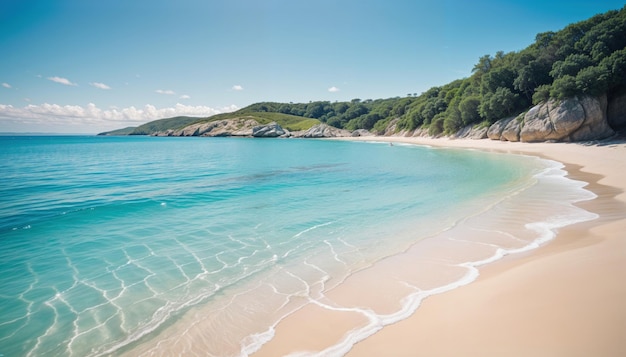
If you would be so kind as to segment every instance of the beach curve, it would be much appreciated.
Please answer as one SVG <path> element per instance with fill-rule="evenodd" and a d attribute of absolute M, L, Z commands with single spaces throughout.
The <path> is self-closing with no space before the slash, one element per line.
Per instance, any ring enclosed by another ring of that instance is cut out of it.
<path fill-rule="evenodd" d="M 577 144 L 536 144 L 508 143 L 486 140 L 462 140 L 394 137 L 377 137 L 372 140 L 442 147 L 453 147 L 538 156 L 564 163 L 569 177 L 591 183 L 586 187 L 599 197 L 579 205 L 600 215 L 599 219 L 558 229 L 558 236 L 551 243 L 531 252 L 504 258 L 498 262 L 480 268 L 480 276 L 471 284 L 461 284 L 420 302 L 419 309 L 409 317 L 378 328 L 371 335 L 347 349 L 349 356 L 394 355 L 470 355 L 499 355 L 516 351 L 513 355 L 562 355 L 582 355 L 600 351 L 602 355 L 622 355 L 626 345 L 619 338 L 626 321 L 626 310 L 617 303 L 626 293 L 622 283 L 626 264 L 626 255 L 623 242 L 619 239 L 619 231 L 624 229 L 624 188 L 619 179 L 619 174 L 625 172 L 624 165 L 619 159 L 626 147 L 623 143 L 588 146 Z M 602 318 L 589 319 L 588 314 L 574 313 L 573 306 L 590 298 L 579 290 L 596 292 L 594 296 L 611 298 L 598 315 L 590 308 L 591 315 Z M 590 274 L 576 274 L 569 278 L 571 285 L 553 284 L 546 289 L 544 279 L 567 280 L 567 269 L 559 272 L 560 260 L 580 259 L 580 255 L 593 256 L 576 268 Z M 594 257 L 601 261 L 603 266 L 616 266 L 612 274 L 603 274 L 609 279 L 592 279 L 593 289 L 582 289 L 577 283 L 586 282 L 584 278 L 599 275 L 591 273 L 597 266 L 591 263 Z M 258 356 L 287 354 L 279 336 L 262 348 Z M 519 292 L 522 287 L 542 296 L 545 291 L 559 297 L 558 303 L 551 299 L 525 300 L 525 295 L 510 297 L 512 291 Z M 298 327 L 311 321 L 301 320 L 290 324 L 288 338 L 299 335 Z M 571 321 L 570 326 L 588 325 L 583 329 L 569 328 L 567 333 L 557 327 L 565 321 Z M 296 341 L 309 340 L 319 337 L 309 333 L 304 337 L 300 336 Z M 500 343 L 492 343 L 490 336 L 504 335 Z M 449 343 L 451 334 L 466 343 Z M 576 338 L 577 343 L 570 343 L 570 338 L 583 334 L 585 338 Z M 591 330 L 602 331 L 601 336 L 585 333 Z M 542 331 L 540 340 L 531 332 Z M 565 315 L 571 318 L 565 320 L 555 318 Z M 526 330 L 509 326 L 527 326 Z M 508 298 L 493 299 L 495 295 Z M 558 324 L 544 324 L 545 320 Z M 373 138 L 356 138 L 369 141 Z M 494 289 L 502 294 L 493 294 Z M 526 274 L 514 273 L 521 270 Z"/>

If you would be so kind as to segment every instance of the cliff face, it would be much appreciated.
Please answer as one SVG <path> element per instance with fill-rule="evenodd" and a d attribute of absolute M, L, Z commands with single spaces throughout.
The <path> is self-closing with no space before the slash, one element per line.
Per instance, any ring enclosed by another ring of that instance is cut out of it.
<path fill-rule="evenodd" d="M 607 117 L 607 101 L 606 96 L 595 97 L 581 96 L 560 101 L 552 100 L 533 107 L 526 113 L 515 118 L 506 118 L 498 121 L 491 126 L 488 131 L 489 138 L 493 140 L 533 142 L 554 141 L 567 142 L 584 141 L 604 139 L 616 133 L 609 125 Z"/>

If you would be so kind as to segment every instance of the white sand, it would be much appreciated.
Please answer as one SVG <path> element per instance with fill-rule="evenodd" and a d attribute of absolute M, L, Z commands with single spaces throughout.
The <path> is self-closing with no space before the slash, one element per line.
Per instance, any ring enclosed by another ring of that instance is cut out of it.
<path fill-rule="evenodd" d="M 555 240 L 531 253 L 509 257 L 481 268 L 479 278 L 473 283 L 448 292 L 427 298 L 413 315 L 407 319 L 386 327 L 353 347 L 348 356 L 626 356 L 626 193 L 626 143 L 599 146 L 585 146 L 578 144 L 534 144 L 501 142 L 488 140 L 460 140 L 394 137 L 375 137 L 349 140 L 371 140 L 478 149 L 537 155 L 564 163 L 571 177 L 591 183 L 587 188 L 599 195 L 597 199 L 581 204 L 584 208 L 601 216 L 596 220 L 567 227 L 559 231 Z M 360 319 L 349 316 L 341 324 L 335 315 L 317 313 L 310 307 L 289 317 L 277 325 L 275 337 L 254 356 L 277 356 L 304 350 L 314 350 L 333 342 Z M 377 281 L 363 282 L 369 288 L 377 285 Z"/>

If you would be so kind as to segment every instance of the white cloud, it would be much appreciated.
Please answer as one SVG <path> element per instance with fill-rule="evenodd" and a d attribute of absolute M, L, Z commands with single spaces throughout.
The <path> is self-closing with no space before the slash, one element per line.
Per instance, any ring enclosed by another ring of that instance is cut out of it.
<path fill-rule="evenodd" d="M 111 87 L 103 83 L 95 82 L 91 82 L 90 85 L 97 88 L 105 90 L 110 90 L 111 88 Z"/>
<path fill-rule="evenodd" d="M 5 121 L 20 122 L 24 124 L 35 124 L 39 123 L 48 125 L 52 123 L 60 125 L 77 125 L 104 124 L 129 123 L 128 125 L 136 125 L 153 120 L 177 116 L 190 116 L 205 117 L 221 113 L 229 112 L 240 109 L 234 105 L 221 108 L 213 108 L 205 106 L 190 106 L 178 103 L 174 107 L 158 108 L 149 104 L 142 108 L 130 107 L 119 109 L 115 108 L 101 109 L 91 102 L 86 106 L 49 104 L 45 103 L 41 105 L 28 105 L 24 107 L 15 107 L 11 105 L 0 104 L 0 124 Z"/>
<path fill-rule="evenodd" d="M 6 83 L 2 83 L 2 86 L 5 88 L 9 88 L 9 89 L 13 87 L 9 84 L 5 82 Z"/>
<path fill-rule="evenodd" d="M 53 76 L 55 77 L 48 77 L 47 79 L 52 81 L 58 83 L 70 86 L 78 86 L 77 84 L 70 81 L 69 79 L 61 77 Z"/>
<path fill-rule="evenodd" d="M 242 91 L 244 88 L 240 85 L 233 85 L 232 90 L 237 91 Z"/>
<path fill-rule="evenodd" d="M 175 95 L 175 92 L 171 90 L 163 90 L 159 89 L 155 91 L 157 93 L 167 95 Z"/>
<path fill-rule="evenodd" d="M 178 98 L 181 99 L 189 99 L 192 98 L 188 95 L 182 95 Z"/>
<path fill-rule="evenodd" d="M 327 90 L 330 92 L 339 92 L 340 90 L 340 89 L 334 86 L 331 87 Z"/>

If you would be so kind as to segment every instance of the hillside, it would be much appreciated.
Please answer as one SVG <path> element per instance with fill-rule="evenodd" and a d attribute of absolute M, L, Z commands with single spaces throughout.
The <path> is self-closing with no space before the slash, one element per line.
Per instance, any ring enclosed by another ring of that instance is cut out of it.
<path fill-rule="evenodd" d="M 321 122 L 337 128 L 351 130 L 364 129 L 383 135 L 401 134 L 406 135 L 453 135 L 469 127 L 483 128 L 483 138 L 491 126 L 503 119 L 517 118 L 517 138 L 526 121 L 525 114 L 537 105 L 544 109 L 555 108 L 583 111 L 594 101 L 593 107 L 604 113 L 604 117 L 597 120 L 607 122 L 613 131 L 626 127 L 626 7 L 620 10 L 614 10 L 568 26 L 557 32 L 545 32 L 536 35 L 535 42 L 521 51 L 507 53 L 501 52 L 480 57 L 470 77 L 456 80 L 443 86 L 431 88 L 420 95 L 408 93 L 406 97 L 371 100 L 354 99 L 348 102 L 319 101 L 307 103 L 279 103 L 269 102 L 257 103 L 238 111 L 192 121 L 165 119 L 145 124 L 134 130 L 131 134 L 153 134 L 203 122 L 249 117 L 264 125 L 272 120 L 290 131 L 302 130 Z M 580 137 L 593 137 L 593 135 L 572 135 L 566 133 L 555 139 L 549 135 L 547 140 L 573 140 Z M 571 129 L 590 128 L 584 116 L 576 120 Z M 538 125 L 554 126 L 548 116 L 543 116 Z M 607 135 L 612 131 L 602 127 L 598 135 Z M 560 106 L 569 99 L 569 108 Z M 538 135 L 534 139 L 541 140 L 542 136 Z"/>
<path fill-rule="evenodd" d="M 120 136 L 129 135 L 137 128 L 135 127 L 128 127 L 120 129 L 100 133 L 97 135 L 104 136 Z"/>

